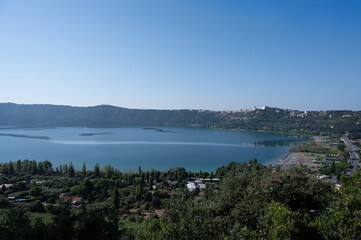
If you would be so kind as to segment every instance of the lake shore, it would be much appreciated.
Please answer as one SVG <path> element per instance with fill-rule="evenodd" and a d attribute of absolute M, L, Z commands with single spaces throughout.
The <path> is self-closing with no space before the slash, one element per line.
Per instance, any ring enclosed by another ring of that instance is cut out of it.
<path fill-rule="evenodd" d="M 279 163 L 273 165 L 274 167 L 276 166 L 280 166 L 287 169 L 298 164 L 297 159 L 301 156 L 297 153 L 291 153 L 288 155 L 283 159 L 281 159 Z"/>

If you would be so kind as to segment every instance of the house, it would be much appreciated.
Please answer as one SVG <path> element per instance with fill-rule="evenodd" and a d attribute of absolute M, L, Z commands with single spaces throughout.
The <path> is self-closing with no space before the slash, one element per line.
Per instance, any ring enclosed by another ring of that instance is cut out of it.
<path fill-rule="evenodd" d="M 209 178 L 208 178 L 203 179 L 207 182 L 217 182 L 220 180 L 217 178 L 211 178 L 213 179 Z"/>
<path fill-rule="evenodd" d="M 11 205 L 16 206 L 21 206 L 25 207 L 29 206 L 29 203 L 25 202 L 12 202 Z"/>
<path fill-rule="evenodd" d="M 4 187 L 7 189 L 13 186 L 13 184 L 2 184 L 1 186 L 0 184 L 0 189 L 2 189 Z"/>
<path fill-rule="evenodd" d="M 169 187 L 172 187 L 176 185 L 177 183 L 177 181 L 175 181 L 167 180 L 167 183 Z"/>
<path fill-rule="evenodd" d="M 7 195 L 9 200 L 14 200 L 18 199 L 23 198 L 29 193 L 26 192 L 15 192 Z"/>
<path fill-rule="evenodd" d="M 188 180 L 187 185 L 187 189 L 190 191 L 196 190 L 196 186 L 194 182 L 189 182 Z"/>
<path fill-rule="evenodd" d="M 202 191 L 205 189 L 206 185 L 207 184 L 201 183 L 199 183 L 198 186 L 198 188 Z"/>
<path fill-rule="evenodd" d="M 71 203 L 76 202 L 82 202 L 83 201 L 81 197 L 77 197 L 67 196 L 63 198 L 64 201 L 73 202 Z"/>
<path fill-rule="evenodd" d="M 83 206 L 84 202 L 82 198 L 80 197 L 75 197 L 67 196 L 66 198 L 65 196 L 63 200 L 69 202 L 71 202 L 70 207 L 75 208 L 79 208 Z"/>
<path fill-rule="evenodd" d="M 70 196 L 70 193 L 68 192 L 66 193 L 62 193 L 59 195 L 59 199 L 62 200 L 64 200 L 64 198 Z"/>

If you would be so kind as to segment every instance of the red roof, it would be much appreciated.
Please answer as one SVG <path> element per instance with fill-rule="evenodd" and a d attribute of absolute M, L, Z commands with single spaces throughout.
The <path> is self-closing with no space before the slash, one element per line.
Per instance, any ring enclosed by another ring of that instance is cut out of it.
<path fill-rule="evenodd" d="M 82 201 L 82 198 L 80 197 L 64 197 L 64 201 L 74 202 L 75 201 Z"/>

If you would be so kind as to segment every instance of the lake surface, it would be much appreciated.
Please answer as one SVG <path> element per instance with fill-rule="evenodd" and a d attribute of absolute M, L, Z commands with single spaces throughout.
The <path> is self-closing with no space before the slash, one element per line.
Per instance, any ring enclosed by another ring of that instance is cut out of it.
<path fill-rule="evenodd" d="M 176 167 L 184 167 L 188 170 L 196 171 L 200 170 L 211 171 L 232 161 L 245 162 L 254 158 L 266 165 L 276 163 L 287 155 L 289 151 L 300 139 L 283 135 L 242 131 L 220 130 L 197 128 L 175 127 L 161 127 L 157 128 L 147 127 L 105 128 L 91 128 L 77 127 L 42 129 L 23 129 L 11 127 L 0 127 L 0 163 L 25 159 L 41 161 L 48 160 L 52 162 L 54 168 L 60 164 L 72 162 L 76 169 L 80 169 L 83 162 L 86 162 L 87 168 L 92 169 L 97 162 L 101 166 L 110 164 L 122 171 L 136 170 L 140 166 L 144 169 L 166 170 Z"/>

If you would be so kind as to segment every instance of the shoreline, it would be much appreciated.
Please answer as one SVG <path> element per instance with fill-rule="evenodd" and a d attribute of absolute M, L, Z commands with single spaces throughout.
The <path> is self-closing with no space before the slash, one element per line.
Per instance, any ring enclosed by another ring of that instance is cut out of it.
<path fill-rule="evenodd" d="M 299 153 L 291 153 L 284 157 L 284 158 L 279 160 L 279 163 L 273 165 L 272 167 L 275 167 L 280 166 L 287 169 L 298 164 L 297 160 L 299 157 Z"/>

